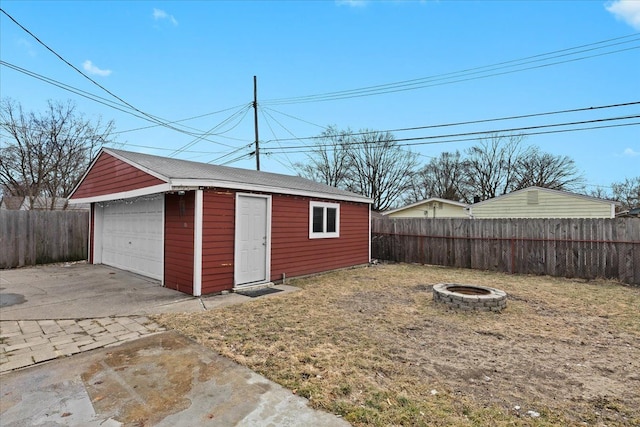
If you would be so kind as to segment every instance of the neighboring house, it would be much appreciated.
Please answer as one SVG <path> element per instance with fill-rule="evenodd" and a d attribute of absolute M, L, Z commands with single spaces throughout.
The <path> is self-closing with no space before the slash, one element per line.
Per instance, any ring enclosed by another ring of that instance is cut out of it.
<path fill-rule="evenodd" d="M 438 198 L 430 198 L 393 210 L 382 213 L 387 217 L 394 218 L 468 218 L 469 216 L 465 210 L 466 204 L 464 203 Z"/>
<path fill-rule="evenodd" d="M 616 217 L 627 218 L 640 218 L 640 207 L 636 207 L 631 209 L 620 212 L 616 214 Z"/>
<path fill-rule="evenodd" d="M 70 203 L 91 203 L 89 263 L 106 264 L 160 280 L 164 286 L 196 296 L 268 283 L 290 277 L 300 276 L 368 263 L 370 259 L 370 210 L 371 200 L 363 196 L 298 177 L 199 163 L 118 150 L 102 149 L 70 197 Z"/>
<path fill-rule="evenodd" d="M 567 192 L 538 187 L 529 187 L 487 200 L 469 205 L 468 210 L 470 216 L 477 219 L 488 218 L 614 218 L 616 207 L 621 203 L 613 201 Z"/>
<path fill-rule="evenodd" d="M 381 219 L 385 218 L 384 214 L 379 212 L 371 211 L 371 219 Z"/>
<path fill-rule="evenodd" d="M 15 196 L 4 196 L 0 201 L 0 209 L 9 210 L 25 210 L 24 203 L 25 197 Z"/>
<path fill-rule="evenodd" d="M 53 209 L 52 209 L 52 198 L 40 196 L 35 198 L 32 205 L 28 197 L 20 196 L 4 196 L 0 202 L 0 209 L 14 210 L 89 210 L 89 204 L 81 204 L 73 205 L 67 204 L 67 198 L 56 198 L 53 202 Z"/>

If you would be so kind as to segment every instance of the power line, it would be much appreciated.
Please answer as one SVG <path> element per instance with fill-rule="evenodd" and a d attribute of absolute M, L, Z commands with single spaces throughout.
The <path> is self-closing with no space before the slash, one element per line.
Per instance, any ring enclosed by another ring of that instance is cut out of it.
<path fill-rule="evenodd" d="M 162 151 L 174 151 L 174 148 L 167 148 L 154 146 L 135 144 L 126 142 L 112 141 L 108 141 L 104 144 L 109 144 L 125 146 L 140 148 L 150 149 Z M 184 152 L 187 153 L 203 155 L 219 154 L 221 152 L 203 151 L 189 151 L 185 150 Z"/>
<path fill-rule="evenodd" d="M 481 135 L 486 135 L 517 132 L 520 135 L 524 136 L 567 132 L 607 128 L 629 126 L 640 124 L 640 122 L 627 123 L 580 128 L 534 132 L 535 130 L 555 127 L 570 126 L 574 126 L 586 124 L 640 118 L 640 114 L 631 116 L 626 116 L 571 122 L 515 128 L 503 129 L 497 129 L 482 131 L 453 134 L 421 136 L 418 137 L 394 139 L 395 142 L 405 142 L 407 143 L 397 145 L 403 146 L 424 145 L 477 140 Z M 295 150 L 288 153 L 306 153 L 315 151 L 313 150 L 299 150 L 300 146 L 291 146 L 287 147 L 281 147 L 282 150 Z M 346 145 L 361 145 L 369 143 L 365 141 L 357 141 L 355 142 L 345 142 Z M 332 144 L 319 144 L 318 147 L 332 148 Z M 471 138 L 444 140 L 440 141 L 439 139 L 450 138 L 469 137 Z M 421 142 L 409 142 L 411 141 L 423 141 Z"/>
<path fill-rule="evenodd" d="M 251 104 L 246 104 L 240 109 L 205 133 L 179 148 L 174 150 L 168 157 L 173 157 L 178 154 L 190 148 L 202 140 L 207 136 L 217 129 L 222 127 L 233 120 L 242 115 L 239 120 L 237 124 L 232 127 L 231 129 L 235 128 L 244 118 L 246 114 L 251 107 Z M 216 142 L 219 144 L 230 148 L 234 148 L 232 146 L 218 142 Z"/>
<path fill-rule="evenodd" d="M 285 164 L 283 161 L 279 160 L 276 154 L 274 153 L 267 153 L 268 157 L 273 159 L 285 168 L 291 172 L 296 173 L 297 173 L 295 167 L 290 161 L 287 156 L 287 158 L 288 162 L 289 160 L 289 165 Z"/>
<path fill-rule="evenodd" d="M 605 125 L 588 127 L 568 129 L 563 129 L 546 131 L 534 132 L 525 132 L 519 133 L 519 135 L 526 136 L 547 134 L 564 133 L 578 131 L 593 130 L 597 129 L 612 128 L 640 125 L 640 122 L 633 122 L 631 123 L 626 123 L 609 125 Z M 437 144 L 442 143 L 447 141 L 437 141 L 435 142 L 418 143 L 414 143 L 400 144 L 406 146 L 420 145 Z M 466 138 L 468 139 L 458 141 L 465 141 L 476 140 L 479 138 Z M 632 116 L 636 118 L 640 118 L 640 116 Z M 459 142 L 455 140 L 451 142 Z M 610 119 L 613 120 L 618 120 L 616 119 Z"/>
<path fill-rule="evenodd" d="M 124 106 L 108 99 L 72 86 L 23 68 L 5 61 L 0 60 L 0 65 L 5 66 L 11 69 L 65 90 L 106 106 L 141 119 L 158 123 L 151 120 L 147 117 L 137 114 L 129 109 L 121 108 Z M 179 120 L 168 122 L 168 124 L 173 124 L 194 119 L 216 114 L 238 108 L 236 106 L 214 112 Z M 198 133 L 173 127 L 171 129 L 193 137 L 200 137 L 208 135 L 197 129 L 188 126 L 184 126 L 190 129 L 197 131 Z M 112 133 L 116 135 L 127 132 L 151 128 L 164 125 L 160 124 L 155 124 L 155 125 L 117 132 Z M 205 140 L 214 143 L 218 142 L 205 138 Z M 223 138 L 236 139 L 232 138 L 223 136 Z M 219 143 L 219 144 L 227 146 L 225 144 Z M 242 106 L 247 104 L 239 104 Z"/>
<path fill-rule="evenodd" d="M 146 117 L 151 121 L 165 127 L 182 132 L 183 131 L 172 126 L 165 121 L 160 120 L 160 119 L 137 108 L 112 92 L 85 74 L 79 69 L 72 64 L 45 43 L 8 13 L 4 9 L 0 8 L 0 11 L 24 31 L 32 37 L 40 44 L 48 50 L 67 65 L 93 84 L 101 89 L 131 109 Z"/>
<path fill-rule="evenodd" d="M 240 107 L 246 106 L 246 104 L 240 104 L 235 106 L 216 111 L 186 118 L 168 122 L 170 124 L 174 124 L 197 119 L 217 114 L 236 109 Z M 148 129 L 160 126 L 162 126 L 158 124 L 152 125 L 143 127 L 135 128 L 122 131 L 114 132 L 114 134 L 119 134 L 131 132 Z M 221 134 L 213 134 L 217 136 Z"/>
<path fill-rule="evenodd" d="M 230 160 L 220 164 L 220 166 L 225 166 L 236 162 L 245 159 L 249 159 L 255 156 L 255 152 L 253 152 L 251 153 L 242 155 Z"/>
<path fill-rule="evenodd" d="M 260 109 L 260 113 L 261 113 L 265 122 L 269 128 L 276 141 L 279 147 L 281 145 L 267 117 L 268 114 L 271 118 L 271 116 L 269 113 L 264 111 L 264 109 Z M 289 163 L 292 168 L 293 168 L 293 164 L 285 152 L 284 155 L 286 159 Z M 274 119 L 278 124 L 286 130 L 289 131 L 281 125 L 279 122 Z"/>
<path fill-rule="evenodd" d="M 122 104 L 118 104 L 108 99 L 74 87 L 31 71 L 5 61 L 0 60 L 0 65 L 4 66 L 52 85 L 94 101 L 109 107 L 145 120 L 150 120 L 147 118 L 139 115 L 127 109 L 126 110 L 122 108 Z"/>
<path fill-rule="evenodd" d="M 595 57 L 617 53 L 640 48 L 640 46 L 622 49 L 575 58 L 507 71 L 473 77 L 466 77 L 509 68 L 520 67 L 526 65 L 611 47 L 640 40 L 638 33 L 564 49 L 484 66 L 420 78 L 341 91 L 337 91 L 289 98 L 277 98 L 264 101 L 263 104 L 269 104 L 273 105 L 327 101 L 377 95 L 455 83 L 507 74 L 587 59 Z M 604 44 L 606 46 L 592 47 Z M 443 80 L 452 80 L 435 83 Z"/>
<path fill-rule="evenodd" d="M 267 111 L 266 115 L 267 114 L 277 123 L 290 134 L 294 136 L 295 139 L 301 142 L 306 145 L 307 145 L 302 139 L 298 138 L 295 137 L 292 132 L 283 125 L 278 121 L 270 114 Z M 276 143 L 277 141 L 279 147 L 282 148 L 280 141 L 287 140 L 285 139 L 277 139 L 276 137 Z M 291 165 L 294 169 L 295 171 L 295 167 L 286 154 L 285 155 L 285 156 Z M 424 155 L 420 153 L 416 153 L 420 156 L 429 158 L 433 158 L 432 156 Z M 358 135 L 366 133 L 365 131 L 364 133 L 360 133 L 350 134 L 351 135 Z M 265 108 L 268 110 L 275 111 L 275 110 L 269 108 Z M 283 113 L 282 113 L 281 114 L 288 116 L 290 115 Z M 305 121 L 304 120 L 296 118 L 296 119 L 303 121 Z M 327 129 L 329 128 L 323 127 L 323 129 Z M 290 117 L 294 118 L 296 117 L 291 116 Z M 318 125 L 317 125 L 315 126 L 322 127 Z M 408 150 L 402 150 L 405 151 L 410 151 Z M 269 154 L 273 154 L 275 153 L 271 153 Z M 275 138 L 275 133 L 274 136 Z M 290 140 L 292 139 L 287 139 Z"/>
<path fill-rule="evenodd" d="M 590 107 L 585 107 L 537 113 L 493 118 L 439 124 L 390 129 L 386 130 L 380 130 L 377 132 L 387 132 L 392 133 L 421 130 L 477 124 L 519 119 L 548 116 L 562 114 L 581 112 L 602 110 L 604 109 L 626 107 L 636 105 L 640 105 L 640 101 L 634 101 L 630 102 Z M 314 136 L 290 138 L 281 138 L 280 141 L 291 141 L 314 140 L 323 139 L 323 135 L 314 135 Z M 350 136 L 364 135 L 370 133 L 367 131 L 349 133 Z"/>
<path fill-rule="evenodd" d="M 304 123 L 312 125 L 320 128 L 326 130 L 327 128 L 326 126 L 322 126 L 311 122 L 292 115 L 276 110 L 272 108 L 266 107 L 263 106 L 262 108 L 267 110 L 272 111 L 296 120 L 300 121 Z"/>
<path fill-rule="evenodd" d="M 218 164 L 214 162 L 217 162 L 225 158 L 235 154 L 241 151 L 249 148 L 253 146 L 253 142 L 250 143 L 244 146 L 238 148 L 232 151 L 217 158 L 211 160 L 206 163 L 213 164 Z M 244 156 L 251 155 L 251 153 L 247 154 L 242 155 Z"/>
<path fill-rule="evenodd" d="M 274 121 L 288 133 L 294 138 L 278 139 L 275 140 L 279 143 L 281 142 L 279 141 L 288 141 L 295 140 L 300 141 L 300 142 L 305 145 L 309 145 L 308 144 L 304 142 L 304 139 L 298 138 L 287 128 L 270 114 L 266 112 Z M 268 141 L 266 142 L 270 142 L 272 141 Z"/>

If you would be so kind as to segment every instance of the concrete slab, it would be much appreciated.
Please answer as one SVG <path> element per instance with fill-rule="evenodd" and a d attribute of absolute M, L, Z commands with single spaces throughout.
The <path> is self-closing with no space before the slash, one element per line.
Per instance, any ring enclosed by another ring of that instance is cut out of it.
<path fill-rule="evenodd" d="M 60 425 L 107 426 L 132 425 L 180 426 L 313 426 L 342 427 L 350 425 L 339 417 L 309 408 L 306 400 L 253 372 L 174 332 L 164 332 L 110 348 L 92 351 L 3 375 L 0 387 L 0 417 L 3 426 Z"/>
<path fill-rule="evenodd" d="M 84 263 L 62 265 L 51 265 L 5 270 L 0 270 L 0 320 L 28 320 L 75 319 L 154 314 L 173 312 L 195 312 L 249 301 L 250 297 L 234 293 L 197 298 L 177 291 L 162 287 L 160 282 L 137 274 L 102 265 L 92 265 Z M 288 286 L 281 285 L 276 287 L 284 291 L 273 295 L 281 295 L 298 289 Z"/>
<path fill-rule="evenodd" d="M 89 265 L 83 263 L 64 266 L 52 265 L 6 270 L 0 270 L 0 293 L 5 294 L 13 294 L 12 301 L 21 296 L 25 299 L 20 303 L 4 306 L 0 310 L 1 320 L 69 319 L 103 317 L 134 314 L 141 315 L 160 312 L 164 309 L 172 309 L 178 306 L 180 310 L 203 310 L 199 301 L 191 296 L 161 287 L 159 282 L 136 274 L 101 265 Z"/>

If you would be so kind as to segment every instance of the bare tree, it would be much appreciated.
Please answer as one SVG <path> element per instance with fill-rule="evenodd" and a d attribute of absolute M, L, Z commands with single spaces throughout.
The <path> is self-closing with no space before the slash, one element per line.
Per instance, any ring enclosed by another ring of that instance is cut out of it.
<path fill-rule="evenodd" d="M 418 165 L 416 153 L 401 149 L 390 132 L 379 132 L 371 130 L 363 130 L 355 135 L 347 151 L 351 173 L 348 185 L 349 190 L 362 194 L 373 199 L 372 210 L 377 211 L 387 210 L 411 187 L 412 179 Z"/>
<path fill-rule="evenodd" d="M 73 102 L 64 103 L 49 101 L 45 113 L 24 112 L 20 104 L 10 99 L 3 99 L 0 113 L 0 126 L 10 137 L 0 136 L 0 185 L 13 196 L 23 196 L 28 198 L 30 207 L 34 207 L 34 201 L 39 197 L 49 197 L 49 208 L 53 208 L 57 198 L 67 197 L 79 180 L 98 148 L 106 142 L 114 127 L 112 120 L 103 125 L 99 119 L 95 122 L 89 121 L 76 111 Z"/>
<path fill-rule="evenodd" d="M 311 155 L 307 155 L 308 163 L 296 163 L 294 166 L 299 175 L 311 180 L 340 188 L 346 188 L 350 172 L 349 163 L 349 156 L 346 154 L 352 131 L 348 130 L 339 130 L 334 126 L 330 126 L 316 139 L 316 143 Z"/>
<path fill-rule="evenodd" d="M 614 200 L 621 202 L 623 209 L 629 209 L 637 207 L 640 207 L 640 176 L 628 178 L 621 182 L 616 182 L 611 185 Z"/>
<path fill-rule="evenodd" d="M 465 163 L 467 174 L 467 181 L 475 196 L 479 197 L 484 200 L 508 193 L 515 185 L 516 173 L 519 157 L 523 151 L 521 145 L 524 136 L 518 135 L 506 135 L 494 134 L 467 150 L 467 157 Z"/>
<path fill-rule="evenodd" d="M 374 199 L 372 209 L 377 211 L 389 209 L 411 186 L 411 180 L 417 166 L 417 155 L 398 146 L 392 134 L 369 130 L 365 130 L 354 133 L 349 130 L 339 130 L 331 126 L 319 136 L 316 146 L 308 157 L 308 163 L 299 163 L 295 165 L 298 172 L 303 177 L 358 193 Z"/>
<path fill-rule="evenodd" d="M 539 148 L 534 146 L 529 148 L 526 152 L 517 159 L 515 174 L 515 180 L 510 191 L 521 189 L 532 186 L 535 186 L 557 190 L 576 190 L 584 180 L 576 168 L 574 160 L 566 156 L 555 155 L 548 153 L 541 152 Z"/>
<path fill-rule="evenodd" d="M 466 167 L 459 151 L 452 152 L 442 152 L 439 157 L 433 158 L 421 169 L 415 174 L 412 185 L 407 194 L 405 201 L 411 203 L 430 198 L 435 197 L 451 200 L 469 202 L 472 196 L 466 183 Z"/>
<path fill-rule="evenodd" d="M 604 199 L 608 199 L 612 200 L 613 196 L 611 195 L 610 191 L 608 191 L 604 188 L 600 186 L 596 187 L 590 191 L 583 191 L 583 193 L 589 196 Z"/>

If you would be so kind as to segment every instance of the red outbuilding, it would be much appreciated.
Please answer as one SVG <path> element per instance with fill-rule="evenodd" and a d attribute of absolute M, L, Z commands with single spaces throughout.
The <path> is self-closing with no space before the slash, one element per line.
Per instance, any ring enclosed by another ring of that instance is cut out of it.
<path fill-rule="evenodd" d="M 159 280 L 164 286 L 196 296 L 275 282 L 282 279 L 366 264 L 370 261 L 370 198 L 298 177 L 214 165 L 112 149 L 102 149 L 70 197 L 70 203 L 91 203 L 89 263 L 105 264 Z"/>

